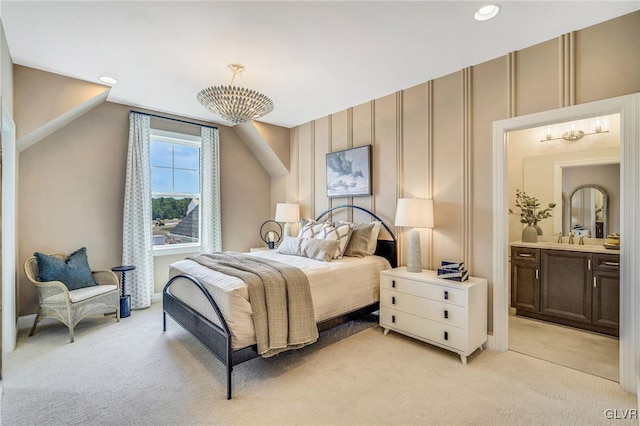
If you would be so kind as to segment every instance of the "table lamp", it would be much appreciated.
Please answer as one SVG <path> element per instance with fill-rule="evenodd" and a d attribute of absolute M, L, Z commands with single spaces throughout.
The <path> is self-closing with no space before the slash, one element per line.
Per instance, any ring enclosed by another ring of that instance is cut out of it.
<path fill-rule="evenodd" d="M 275 221 L 284 223 L 283 237 L 291 236 L 291 230 L 290 223 L 294 223 L 300 221 L 299 208 L 299 204 L 295 203 L 277 203 L 276 208 L 275 217 Z"/>
<path fill-rule="evenodd" d="M 409 234 L 408 256 L 407 269 L 408 272 L 422 272 L 420 234 L 417 228 L 434 228 L 433 199 L 409 198 L 402 198 L 397 200 L 397 207 L 395 219 L 395 226 L 415 228 Z"/>

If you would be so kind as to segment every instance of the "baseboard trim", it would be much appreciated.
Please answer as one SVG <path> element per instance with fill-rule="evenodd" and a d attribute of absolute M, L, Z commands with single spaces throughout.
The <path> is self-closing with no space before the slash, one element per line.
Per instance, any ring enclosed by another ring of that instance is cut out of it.
<path fill-rule="evenodd" d="M 21 316 L 18 318 L 17 325 L 18 330 L 31 328 L 35 319 L 36 315 L 37 314 L 31 314 L 29 315 Z"/>
<path fill-rule="evenodd" d="M 485 345 L 486 348 L 491 350 L 495 350 L 495 346 L 494 337 L 493 335 L 488 335 L 487 341 Z"/>

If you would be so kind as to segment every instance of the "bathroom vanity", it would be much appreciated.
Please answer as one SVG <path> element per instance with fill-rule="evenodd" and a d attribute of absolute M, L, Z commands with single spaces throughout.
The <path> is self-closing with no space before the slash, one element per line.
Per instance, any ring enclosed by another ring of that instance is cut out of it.
<path fill-rule="evenodd" d="M 511 307 L 516 308 L 516 315 L 534 318 L 615 336 L 619 336 L 619 297 L 620 293 L 619 274 L 619 253 L 614 250 L 609 250 L 600 245 L 584 245 L 543 242 L 537 243 L 526 243 L 516 242 L 511 244 Z"/>

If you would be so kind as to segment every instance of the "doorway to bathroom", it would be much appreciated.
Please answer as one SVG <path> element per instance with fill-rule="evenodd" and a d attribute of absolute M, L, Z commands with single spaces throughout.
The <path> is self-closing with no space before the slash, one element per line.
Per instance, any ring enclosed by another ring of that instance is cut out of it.
<path fill-rule="evenodd" d="M 494 122 L 494 155 L 493 252 L 493 335 L 491 339 L 491 348 L 499 350 L 509 350 L 510 272 L 509 216 L 507 211 L 511 205 L 509 197 L 508 153 L 511 133 L 520 130 L 594 118 L 611 114 L 620 114 L 620 233 L 620 266 L 619 318 L 620 328 L 619 351 L 620 383 L 624 390 L 636 393 L 636 375 L 639 368 L 634 361 L 637 356 L 636 342 L 638 338 L 637 309 L 639 296 L 634 284 L 640 277 L 640 267 L 635 260 L 640 252 L 640 217 L 634 213 L 640 210 L 640 201 L 636 195 L 640 188 L 640 174 L 635 171 L 640 160 L 640 148 L 637 141 L 640 134 L 640 94 L 634 94 L 500 121 Z"/>
<path fill-rule="evenodd" d="M 510 270 L 509 329 L 509 350 L 538 358 L 614 381 L 619 381 L 618 319 L 619 315 L 619 284 L 610 278 L 598 284 L 607 287 L 599 292 L 592 285 L 592 277 L 597 276 L 592 267 L 592 257 L 604 254 L 611 265 L 620 262 L 616 256 L 609 256 L 603 245 L 606 241 L 604 233 L 620 234 L 620 117 L 618 113 L 590 118 L 530 128 L 509 132 L 507 149 L 509 207 L 514 214 L 509 215 Z M 540 219 L 535 218 L 539 243 L 520 245 L 524 221 L 533 219 L 522 217 L 532 211 L 518 207 L 517 193 L 524 194 L 539 205 L 533 209 Z M 603 322 L 596 309 L 604 305 L 607 328 L 592 326 Z M 569 264 L 575 265 L 571 271 L 566 270 Z"/>

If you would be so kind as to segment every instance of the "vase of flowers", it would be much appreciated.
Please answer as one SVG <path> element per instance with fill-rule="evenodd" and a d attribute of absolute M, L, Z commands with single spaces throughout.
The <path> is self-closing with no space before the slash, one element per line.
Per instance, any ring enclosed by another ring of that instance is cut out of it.
<path fill-rule="evenodd" d="M 538 222 L 549 217 L 552 217 L 552 211 L 556 204 L 554 203 L 549 203 L 546 208 L 542 209 L 539 200 L 535 197 L 529 196 L 523 191 L 516 189 L 516 201 L 515 205 L 520 209 L 520 222 L 527 225 L 527 226 L 523 228 L 522 237 L 523 242 L 538 242 L 538 235 L 542 235 L 541 227 L 537 226 Z M 512 209 L 508 209 L 510 214 L 517 214 Z"/>

